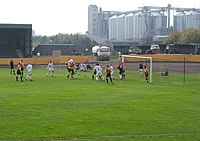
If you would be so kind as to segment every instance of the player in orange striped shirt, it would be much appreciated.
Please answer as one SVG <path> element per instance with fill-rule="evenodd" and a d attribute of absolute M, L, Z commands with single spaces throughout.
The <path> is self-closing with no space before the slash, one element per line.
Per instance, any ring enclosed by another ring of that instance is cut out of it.
<path fill-rule="evenodd" d="M 147 84 L 148 82 L 148 70 L 146 66 L 144 66 L 144 73 Z"/>
<path fill-rule="evenodd" d="M 108 64 L 105 70 L 106 74 L 106 79 L 107 85 L 109 83 L 108 80 L 109 77 L 112 84 L 113 83 L 112 80 L 111 74 L 112 70 Z"/>

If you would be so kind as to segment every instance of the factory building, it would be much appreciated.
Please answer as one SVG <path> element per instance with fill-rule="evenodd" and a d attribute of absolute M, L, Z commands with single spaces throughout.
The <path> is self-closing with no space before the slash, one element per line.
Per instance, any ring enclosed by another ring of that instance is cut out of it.
<path fill-rule="evenodd" d="M 138 39 L 153 39 L 154 36 L 164 36 L 168 35 L 172 30 L 172 26 L 174 31 L 183 31 L 184 29 L 191 28 L 200 29 L 200 9 L 188 8 L 180 8 L 172 7 L 170 4 L 166 7 L 148 6 L 140 7 L 136 10 L 123 12 L 117 11 L 103 11 L 102 8 L 99 8 L 95 5 L 90 5 L 88 9 L 88 34 L 98 36 L 107 39 L 111 41 L 128 41 Z M 174 13 L 173 15 L 170 13 Z"/>

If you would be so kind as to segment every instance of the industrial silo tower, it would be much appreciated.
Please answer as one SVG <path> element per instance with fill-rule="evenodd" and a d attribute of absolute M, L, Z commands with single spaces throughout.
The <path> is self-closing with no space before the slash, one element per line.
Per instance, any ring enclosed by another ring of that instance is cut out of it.
<path fill-rule="evenodd" d="M 114 40 L 118 39 L 117 38 L 117 27 L 118 29 L 117 24 L 117 17 L 119 16 L 115 15 L 109 18 L 109 39 Z"/>
<path fill-rule="evenodd" d="M 150 32 L 154 35 L 166 35 L 167 31 L 167 16 L 162 13 L 161 14 L 158 10 L 157 12 L 153 13 L 151 17 L 152 19 L 152 29 L 151 27 L 152 32 Z"/>
<path fill-rule="evenodd" d="M 142 12 L 137 12 L 133 17 L 133 38 L 145 38 L 149 36 L 150 19 L 150 17 L 148 13 L 144 12 L 140 11 Z"/>
<path fill-rule="evenodd" d="M 185 27 L 188 28 L 200 29 L 200 13 L 199 13 L 196 11 L 190 10 L 192 11 L 187 12 L 185 16 Z"/>
<path fill-rule="evenodd" d="M 123 40 L 124 38 L 124 24 L 125 14 L 122 14 L 118 16 L 117 19 L 117 30 L 116 28 L 117 32 L 117 40 Z"/>
<path fill-rule="evenodd" d="M 98 29 L 97 31 L 98 27 L 97 23 L 98 17 L 98 7 L 95 5 L 90 5 L 88 8 L 88 33 L 91 35 L 98 35 L 98 31 L 97 33 Z"/>
<path fill-rule="evenodd" d="M 177 31 L 182 32 L 185 28 L 186 27 L 185 22 L 185 12 L 183 11 L 179 11 L 181 12 L 176 12 L 174 16 L 174 25 L 173 23 L 174 27 L 174 31 Z"/>
<path fill-rule="evenodd" d="M 124 26 L 125 24 L 124 31 L 124 39 L 132 39 L 133 37 L 133 18 L 134 14 L 132 13 L 130 13 L 125 16 Z"/>

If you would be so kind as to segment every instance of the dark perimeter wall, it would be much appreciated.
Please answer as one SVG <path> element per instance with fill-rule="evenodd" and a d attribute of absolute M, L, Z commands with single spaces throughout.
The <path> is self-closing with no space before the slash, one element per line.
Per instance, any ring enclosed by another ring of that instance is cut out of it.
<path fill-rule="evenodd" d="M 74 45 L 75 44 L 41 44 L 37 46 L 34 51 L 34 55 L 36 55 L 39 50 L 41 56 L 53 56 L 66 55 L 76 55 L 76 51 L 77 51 Z M 58 53 L 57 55 L 56 53 L 57 51 Z M 54 54 L 55 52 L 55 55 Z"/>

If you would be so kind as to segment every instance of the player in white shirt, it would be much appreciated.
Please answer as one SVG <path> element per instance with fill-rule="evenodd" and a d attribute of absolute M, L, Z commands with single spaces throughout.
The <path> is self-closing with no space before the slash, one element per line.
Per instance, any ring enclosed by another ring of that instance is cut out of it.
<path fill-rule="evenodd" d="M 114 69 L 111 63 L 110 67 L 111 71 L 111 78 L 114 79 Z"/>
<path fill-rule="evenodd" d="M 80 65 L 80 69 L 78 70 L 83 71 L 84 75 L 85 76 L 86 76 L 86 72 L 87 68 L 85 63 L 81 63 Z"/>
<path fill-rule="evenodd" d="M 93 68 L 96 72 L 96 79 L 97 81 L 99 77 L 101 79 L 104 80 L 102 73 L 102 69 L 100 65 L 97 63 L 95 67 Z"/>
<path fill-rule="evenodd" d="M 47 71 L 46 78 L 50 72 L 52 77 L 54 73 L 54 66 L 52 61 L 50 61 L 47 66 L 48 72 Z"/>
<path fill-rule="evenodd" d="M 26 82 L 29 78 L 31 82 L 32 80 L 32 66 L 30 61 L 29 63 L 26 67 L 26 68 L 28 72 L 28 74 L 26 78 Z"/>

